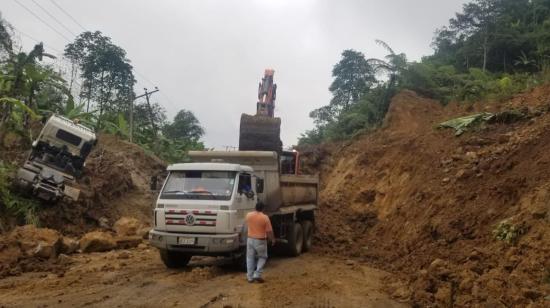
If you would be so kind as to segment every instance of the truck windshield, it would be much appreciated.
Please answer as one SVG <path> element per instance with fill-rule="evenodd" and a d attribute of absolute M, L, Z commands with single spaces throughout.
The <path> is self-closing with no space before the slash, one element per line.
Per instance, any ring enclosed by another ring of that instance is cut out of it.
<path fill-rule="evenodd" d="M 236 172 L 226 171 L 172 171 L 167 179 L 165 186 L 161 194 L 161 199 L 191 199 L 214 200 L 230 200 L 235 182 Z"/>

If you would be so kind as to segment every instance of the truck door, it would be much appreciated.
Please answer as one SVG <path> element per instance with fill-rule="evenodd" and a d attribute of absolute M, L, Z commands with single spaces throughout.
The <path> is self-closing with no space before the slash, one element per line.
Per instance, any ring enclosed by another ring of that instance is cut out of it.
<path fill-rule="evenodd" d="M 255 189 L 254 190 L 255 180 L 250 173 L 240 173 L 239 176 L 238 187 L 237 185 L 236 205 L 238 210 L 247 210 L 254 209 L 257 198 L 257 195 Z"/>

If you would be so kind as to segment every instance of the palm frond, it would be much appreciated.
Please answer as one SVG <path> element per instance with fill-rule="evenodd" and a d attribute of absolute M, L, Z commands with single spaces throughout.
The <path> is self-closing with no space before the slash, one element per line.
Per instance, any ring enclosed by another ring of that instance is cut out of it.
<path fill-rule="evenodd" d="M 379 45 L 386 49 L 390 54 L 395 55 L 395 53 L 391 47 L 385 42 L 379 39 L 376 39 L 375 42 Z"/>

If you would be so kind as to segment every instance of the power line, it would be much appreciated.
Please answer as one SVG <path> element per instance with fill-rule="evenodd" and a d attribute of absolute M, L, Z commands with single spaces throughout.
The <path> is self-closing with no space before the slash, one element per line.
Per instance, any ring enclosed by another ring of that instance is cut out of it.
<path fill-rule="evenodd" d="M 45 21 L 31 10 L 25 6 L 20 2 L 18 0 L 14 0 L 14 1 L 28 12 L 55 32 L 69 42 L 72 40 L 68 38 L 67 37 Z"/>
<path fill-rule="evenodd" d="M 63 52 L 51 46 L 46 44 L 42 41 L 35 38 L 36 37 L 31 36 L 24 32 L 23 32 L 14 26 L 12 25 L 10 25 L 12 28 L 20 34 L 38 43 L 43 43 L 45 47 L 54 51 L 58 53 L 63 54 Z"/>
<path fill-rule="evenodd" d="M 153 86 L 155 86 L 155 83 L 148 79 L 145 75 L 141 73 L 134 67 L 134 72 L 135 70 L 136 74 L 149 83 Z M 177 105 L 162 91 L 160 91 L 160 93 L 166 100 L 169 104 L 176 108 L 177 108 Z"/>
<path fill-rule="evenodd" d="M 54 5 L 68 17 L 83 30 L 86 31 L 90 31 L 76 20 L 70 13 L 57 3 L 53 0 L 49 1 Z M 136 68 L 137 67 L 133 67 L 134 70 L 136 74 L 152 86 L 156 86 L 156 84 L 149 79 L 143 74 L 139 72 Z M 166 100 L 169 104 L 177 108 L 176 104 L 163 92 L 161 90 L 161 94 Z M 31 1 L 35 2 L 35 0 Z"/>
<path fill-rule="evenodd" d="M 65 10 L 53 0 L 51 0 L 49 1 L 53 4 L 61 11 L 67 16 L 76 24 L 82 29 L 85 31 L 88 31 L 85 27 L 80 24 L 74 17 Z"/>
<path fill-rule="evenodd" d="M 77 35 L 74 33 L 66 26 L 53 15 L 36 1 L 34 0 L 30 0 L 44 12 L 49 16 L 62 27 L 66 30 L 72 35 L 76 37 Z"/>
<path fill-rule="evenodd" d="M 17 0 L 13 0 L 18 4 L 51 29 L 64 38 L 69 42 L 72 41 L 64 35 L 41 18 L 31 10 L 25 6 Z M 68 17 L 78 26 L 85 31 L 89 31 L 88 29 L 78 22 L 79 21 L 75 18 L 67 11 L 61 6 L 53 0 L 49 1 Z M 49 16 L 66 30 L 75 36 L 78 36 L 72 31 L 54 16 L 50 13 L 43 7 L 34 0 L 30 0 L 35 4 Z M 136 74 L 153 86 L 157 85 L 149 79 L 143 74 L 141 73 L 134 67 Z M 165 98 L 168 103 L 177 109 L 177 106 L 164 92 L 160 91 L 161 95 Z M 22 34 L 30 38 L 31 37 L 19 31 Z M 62 54 L 64 53 L 57 50 L 57 52 Z M 32 38 L 34 41 L 39 41 L 33 38 Z M 50 49 L 55 50 L 54 47 Z"/>

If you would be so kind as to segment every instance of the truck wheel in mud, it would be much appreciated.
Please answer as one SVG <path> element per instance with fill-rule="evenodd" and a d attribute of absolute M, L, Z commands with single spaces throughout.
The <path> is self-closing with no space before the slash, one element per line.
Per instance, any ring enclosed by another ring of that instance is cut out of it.
<path fill-rule="evenodd" d="M 303 232 L 302 225 L 298 223 L 295 223 L 291 225 L 291 226 L 288 233 L 289 239 L 288 237 L 287 251 L 287 255 L 295 257 L 300 255 L 302 251 L 304 241 L 303 238 L 304 234 Z"/>
<path fill-rule="evenodd" d="M 301 222 L 301 224 L 303 231 L 303 242 L 302 251 L 304 252 L 308 252 L 311 248 L 312 244 L 313 230 L 313 225 L 311 221 L 307 220 Z"/>
<path fill-rule="evenodd" d="M 235 256 L 233 257 L 233 261 L 232 263 L 234 268 L 239 271 L 246 272 L 247 270 L 246 252 L 246 248 L 239 250 L 239 253 Z"/>
<path fill-rule="evenodd" d="M 186 266 L 189 262 L 191 258 L 191 256 L 185 253 L 180 252 L 176 251 L 170 251 L 162 249 L 163 250 L 159 250 L 161 258 L 163 262 L 167 268 L 181 268 Z"/>

